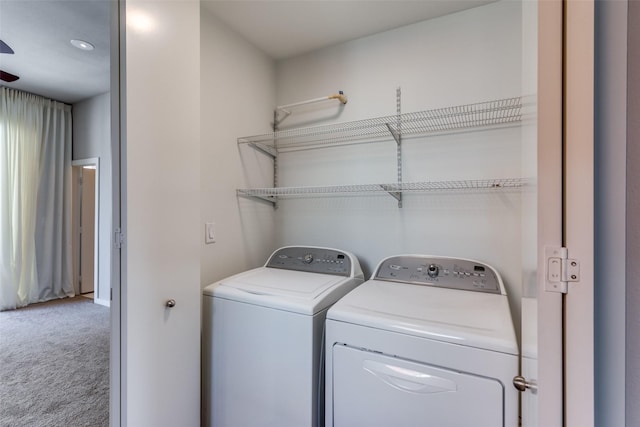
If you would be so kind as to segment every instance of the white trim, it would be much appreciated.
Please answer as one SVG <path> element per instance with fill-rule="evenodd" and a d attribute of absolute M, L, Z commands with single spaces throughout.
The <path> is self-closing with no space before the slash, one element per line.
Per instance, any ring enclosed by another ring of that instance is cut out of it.
<path fill-rule="evenodd" d="M 95 305 L 96 304 L 101 305 L 106 307 L 110 307 L 110 301 L 108 300 L 96 298 L 94 300 Z"/>
<path fill-rule="evenodd" d="M 115 0 L 110 2 L 110 98 L 111 102 L 110 119 L 111 163 L 111 206 L 111 227 L 109 233 L 111 243 L 115 231 L 121 227 L 121 201 L 125 198 L 124 184 L 121 180 L 121 168 L 125 163 L 121 156 L 124 146 L 124 133 L 123 113 L 125 107 L 124 89 L 126 84 L 125 73 L 125 0 Z M 111 330 L 110 353 L 109 427 L 123 427 L 122 414 L 122 408 L 125 395 L 123 388 L 126 384 L 122 363 L 122 343 L 123 335 L 120 330 L 123 323 L 121 317 L 123 312 L 122 308 L 121 293 L 122 288 L 121 281 L 121 249 L 112 243 L 109 248 L 111 252 L 110 297 Z"/>

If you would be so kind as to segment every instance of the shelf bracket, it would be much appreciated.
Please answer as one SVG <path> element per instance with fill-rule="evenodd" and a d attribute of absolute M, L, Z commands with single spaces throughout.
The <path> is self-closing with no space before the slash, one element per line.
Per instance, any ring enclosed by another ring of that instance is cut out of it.
<path fill-rule="evenodd" d="M 402 191 L 396 190 L 395 186 L 391 186 L 382 184 L 379 186 L 398 201 L 398 207 L 401 208 L 402 206 Z"/>
<path fill-rule="evenodd" d="M 261 196 L 248 192 L 241 190 L 236 190 L 237 196 L 241 196 L 247 198 L 255 200 L 262 202 L 266 202 L 270 204 L 275 208 L 277 205 L 277 198 L 274 196 Z"/>
<path fill-rule="evenodd" d="M 398 131 L 392 128 L 392 127 L 389 123 L 385 123 L 389 131 L 396 142 L 399 146 L 401 143 L 401 137 Z"/>
<path fill-rule="evenodd" d="M 277 151 L 274 147 L 256 142 L 248 142 L 248 145 L 257 150 L 269 156 L 274 159 L 277 157 Z"/>

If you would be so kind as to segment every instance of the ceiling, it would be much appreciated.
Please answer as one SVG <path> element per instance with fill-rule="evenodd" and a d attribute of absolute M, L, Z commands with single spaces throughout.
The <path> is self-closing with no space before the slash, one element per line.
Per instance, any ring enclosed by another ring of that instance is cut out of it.
<path fill-rule="evenodd" d="M 14 50 L 15 54 L 0 54 L 0 69 L 18 75 L 20 79 L 12 83 L 0 81 L 2 85 L 26 91 L 71 104 L 95 95 L 108 92 L 110 88 L 110 4 L 109 0 L 0 0 L 0 38 Z M 80 39 L 92 43 L 96 48 L 92 51 L 83 51 L 71 45 L 70 39 Z"/>
<path fill-rule="evenodd" d="M 223 22 L 263 51 L 275 59 L 282 59 L 347 41 L 489 3 L 496 0 L 341 0 L 245 1 L 241 0 L 217 1 L 204 0 L 202 4 Z"/>
<path fill-rule="evenodd" d="M 21 77 L 13 83 L 0 82 L 4 86 L 15 88 L 71 104 L 96 95 L 108 92 L 110 88 L 110 9 L 112 0 L 0 0 L 0 39 L 7 43 L 16 53 L 0 55 L 0 69 Z M 247 1 L 243 0 L 202 0 L 203 6 L 236 32 L 275 59 L 282 59 L 372 34 L 488 3 L 495 0 L 365 0 L 294 0 L 290 1 L 272 0 Z M 84 51 L 71 46 L 70 39 L 86 40 L 95 46 L 93 51 Z"/>

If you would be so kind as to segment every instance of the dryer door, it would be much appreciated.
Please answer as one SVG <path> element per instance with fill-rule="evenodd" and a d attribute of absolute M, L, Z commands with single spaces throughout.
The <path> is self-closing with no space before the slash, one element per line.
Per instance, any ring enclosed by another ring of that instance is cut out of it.
<path fill-rule="evenodd" d="M 499 381 L 431 366 L 337 344 L 333 352 L 333 426 L 353 426 L 357 425 L 406 427 L 411 426 L 458 426 L 495 427 L 504 425 L 503 407 L 504 391 Z"/>

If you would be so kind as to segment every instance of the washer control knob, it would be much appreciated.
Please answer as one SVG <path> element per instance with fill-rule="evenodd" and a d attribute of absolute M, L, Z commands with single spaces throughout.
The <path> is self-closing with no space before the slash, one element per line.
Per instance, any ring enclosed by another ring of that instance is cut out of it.
<path fill-rule="evenodd" d="M 303 262 L 307 264 L 308 264 L 312 263 L 314 259 L 313 254 L 309 253 L 309 254 L 304 255 Z"/>
<path fill-rule="evenodd" d="M 434 264 L 430 264 L 427 269 L 427 274 L 429 277 L 434 278 L 438 276 L 439 272 L 439 268 L 438 266 Z"/>

